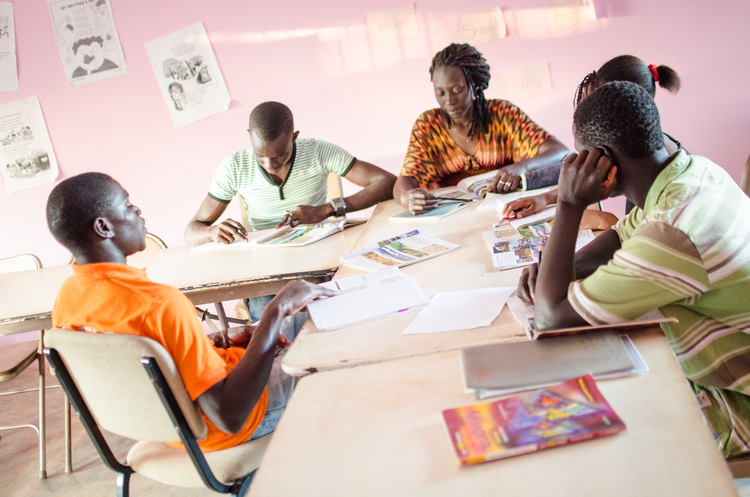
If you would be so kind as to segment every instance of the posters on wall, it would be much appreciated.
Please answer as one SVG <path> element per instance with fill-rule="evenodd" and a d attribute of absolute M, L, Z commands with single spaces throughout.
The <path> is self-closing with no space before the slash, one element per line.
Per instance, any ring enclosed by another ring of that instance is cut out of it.
<path fill-rule="evenodd" d="M 596 20 L 596 12 L 593 4 L 593 0 L 552 0 L 551 4 L 554 14 L 555 22 L 558 29 L 563 30 L 569 29 L 586 23 L 591 21 Z"/>
<path fill-rule="evenodd" d="M 47 0 L 56 34 L 59 48 L 68 81 L 72 85 L 79 85 L 127 73 L 125 60 L 111 9 L 110 0 Z"/>
<path fill-rule="evenodd" d="M 368 12 L 367 15 L 368 28 L 371 41 L 376 43 L 420 34 L 419 24 L 416 13 L 415 5 L 412 3 L 385 9 Z"/>
<path fill-rule="evenodd" d="M 58 166 L 37 95 L 5 104 L 0 105 L 0 170 L 4 181 L 6 194 L 53 182 L 58 176 Z"/>
<path fill-rule="evenodd" d="M 529 98 L 549 94 L 553 91 L 550 71 L 548 62 L 517 69 L 508 70 L 501 73 L 501 77 L 502 85 L 504 89 L 503 98 L 513 101 L 518 99 Z"/>
<path fill-rule="evenodd" d="M 12 2 L 0 2 L 0 91 L 18 91 L 18 79 L 16 55 L 15 32 L 13 6 Z"/>
<path fill-rule="evenodd" d="M 227 110 L 231 100 L 217 61 L 203 24 L 198 23 L 144 44 L 164 99 L 176 127 L 183 126 Z"/>
<path fill-rule="evenodd" d="M 458 32 L 462 43 L 467 43 L 476 46 L 506 37 L 506 24 L 502 12 L 499 8 L 495 8 L 490 11 L 466 15 L 459 18 L 458 23 Z"/>

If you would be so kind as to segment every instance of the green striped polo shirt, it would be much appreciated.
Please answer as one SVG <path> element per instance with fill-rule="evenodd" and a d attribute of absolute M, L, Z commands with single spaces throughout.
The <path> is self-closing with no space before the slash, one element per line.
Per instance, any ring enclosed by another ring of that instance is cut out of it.
<path fill-rule="evenodd" d="M 750 303 L 750 200 L 723 169 L 703 157 L 690 156 L 681 150 L 672 155 L 670 163 L 659 175 L 648 193 L 643 210 L 636 208 L 615 226 L 623 246 L 608 264 L 599 268 L 590 277 L 570 284 L 568 298 L 575 310 L 591 324 L 615 323 L 633 319 L 657 308 L 667 317 L 676 317 L 680 323 L 666 323 L 662 327 L 681 367 L 704 405 L 704 413 L 726 457 L 730 457 L 750 451 Z"/>
<path fill-rule="evenodd" d="M 242 198 L 247 211 L 250 224 L 254 230 L 272 228 L 276 226 L 283 216 L 285 210 L 293 210 L 300 205 L 310 205 L 315 206 L 325 204 L 327 193 L 327 175 L 332 172 L 344 177 L 356 160 L 352 155 L 336 145 L 318 139 L 297 139 L 295 143 L 292 164 L 285 182 L 281 185 L 276 185 L 265 175 L 257 161 L 252 147 L 248 147 L 224 159 L 214 176 L 208 195 L 215 200 L 228 204 L 237 192 Z"/>

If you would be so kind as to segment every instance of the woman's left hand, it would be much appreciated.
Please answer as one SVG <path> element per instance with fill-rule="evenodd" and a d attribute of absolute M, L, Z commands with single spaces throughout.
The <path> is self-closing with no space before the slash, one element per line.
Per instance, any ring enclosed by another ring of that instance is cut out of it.
<path fill-rule="evenodd" d="M 513 164 L 499 169 L 491 184 L 491 191 L 494 193 L 507 193 L 517 189 L 521 181 L 520 175 L 524 172 L 524 166 L 517 164 Z"/>

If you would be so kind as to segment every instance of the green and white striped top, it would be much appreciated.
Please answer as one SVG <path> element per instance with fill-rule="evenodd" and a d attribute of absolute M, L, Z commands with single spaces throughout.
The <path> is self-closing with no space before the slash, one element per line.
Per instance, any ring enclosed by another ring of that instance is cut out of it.
<path fill-rule="evenodd" d="M 336 145 L 318 139 L 296 139 L 292 162 L 286 181 L 281 185 L 276 185 L 268 179 L 257 162 L 252 147 L 248 147 L 226 158 L 221 164 L 214 176 L 208 195 L 217 201 L 228 203 L 238 192 L 241 196 L 248 214 L 250 224 L 254 230 L 272 228 L 276 226 L 283 216 L 285 210 L 293 210 L 300 205 L 321 205 L 326 202 L 327 188 L 327 177 L 330 172 L 345 176 L 356 160 L 352 155 Z"/>
<path fill-rule="evenodd" d="M 623 246 L 610 262 L 585 279 L 571 284 L 567 297 L 575 310 L 591 324 L 614 323 L 634 319 L 658 307 L 665 316 L 675 316 L 680 323 L 666 323 L 662 327 L 685 374 L 692 383 L 719 444 L 727 457 L 750 452 L 750 318 L 750 200 L 723 169 L 702 157 L 688 155 L 682 150 L 672 155 L 672 162 L 660 173 L 649 192 L 643 210 L 636 208 L 615 226 Z"/>

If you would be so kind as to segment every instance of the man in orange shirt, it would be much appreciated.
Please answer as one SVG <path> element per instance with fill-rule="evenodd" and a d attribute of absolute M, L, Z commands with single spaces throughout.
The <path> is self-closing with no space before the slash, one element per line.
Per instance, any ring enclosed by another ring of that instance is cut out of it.
<path fill-rule="evenodd" d="M 92 332 L 107 332 L 141 335 L 155 340 L 163 345 L 173 358 L 189 394 L 202 411 L 208 427 L 208 437 L 198 445 L 207 451 L 224 449 L 271 432 L 278 421 L 293 386 L 292 379 L 272 369 L 277 345 L 286 343 L 278 333 L 283 319 L 294 314 L 315 298 L 335 294 L 325 288 L 302 281 L 291 282 L 271 301 L 257 326 L 231 329 L 212 340 L 207 337 L 195 316 L 194 306 L 175 288 L 150 281 L 144 271 L 126 265 L 126 257 L 144 249 L 146 230 L 140 209 L 130 203 L 128 193 L 111 177 L 98 173 L 85 173 L 62 182 L 51 191 L 47 206 L 47 219 L 52 235 L 75 255 L 73 276 L 64 282 L 56 299 L 52 317 L 53 326 Z"/>

